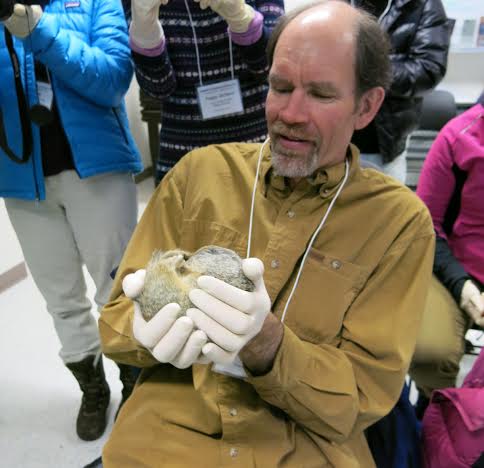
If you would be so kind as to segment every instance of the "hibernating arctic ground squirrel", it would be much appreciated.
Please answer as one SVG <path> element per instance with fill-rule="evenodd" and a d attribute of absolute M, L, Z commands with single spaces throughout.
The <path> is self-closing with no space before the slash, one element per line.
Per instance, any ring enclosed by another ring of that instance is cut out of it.
<path fill-rule="evenodd" d="M 155 251 L 147 265 L 144 286 L 141 292 L 135 299 L 139 304 L 141 312 L 145 320 L 151 319 L 161 308 L 170 303 L 178 303 L 181 308 L 180 315 L 184 315 L 187 309 L 193 306 L 188 296 L 189 291 L 197 287 L 197 278 L 202 275 L 213 276 L 231 285 L 246 291 L 254 291 L 254 284 L 243 274 L 241 259 L 234 251 L 224 248 L 210 245 L 201 248 L 192 254 L 180 250 L 162 251 Z"/>

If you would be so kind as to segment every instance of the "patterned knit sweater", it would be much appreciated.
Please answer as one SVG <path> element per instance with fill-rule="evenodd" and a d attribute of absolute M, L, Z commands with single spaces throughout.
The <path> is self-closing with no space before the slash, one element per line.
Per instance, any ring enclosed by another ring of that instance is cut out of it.
<path fill-rule="evenodd" d="M 267 81 L 268 66 L 265 51 L 269 35 L 277 20 L 284 12 L 283 0 L 246 0 L 258 13 L 262 33 L 252 44 L 232 33 L 232 48 L 235 78 L 239 78 L 244 108 L 244 113 L 208 120 L 202 120 L 198 104 L 196 89 L 199 84 L 199 78 L 193 32 L 184 0 L 172 0 L 166 6 L 160 6 L 160 18 L 165 36 L 165 45 L 161 53 L 154 56 L 132 46 L 136 75 L 140 88 L 150 96 L 163 102 L 160 150 L 156 178 L 158 183 L 165 173 L 185 154 L 195 148 L 211 144 L 238 141 L 252 142 L 263 141 L 267 135 L 265 116 L 265 100 L 268 88 Z M 203 85 L 231 78 L 229 43 L 229 35 L 226 21 L 209 8 L 202 10 L 194 0 L 187 0 L 196 34 L 201 66 Z M 128 21 L 130 17 L 130 1 L 123 1 Z"/>

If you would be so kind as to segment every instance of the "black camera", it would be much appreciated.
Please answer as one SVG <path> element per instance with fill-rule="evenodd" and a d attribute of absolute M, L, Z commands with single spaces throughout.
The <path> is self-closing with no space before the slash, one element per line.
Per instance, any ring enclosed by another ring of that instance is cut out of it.
<path fill-rule="evenodd" d="M 20 3 L 26 5 L 40 5 L 42 6 L 50 2 L 45 0 L 44 1 L 38 0 L 0 0 L 0 20 L 4 20 L 8 18 L 12 15 L 15 2 L 16 3 Z"/>
<path fill-rule="evenodd" d="M 47 76 L 45 82 L 41 83 L 37 82 L 39 102 L 29 108 L 28 103 L 22 83 L 19 61 L 14 45 L 12 35 L 8 29 L 4 27 L 5 43 L 12 63 L 15 86 L 15 90 L 17 97 L 22 137 L 22 153 L 19 157 L 14 150 L 10 147 L 8 142 L 1 107 L 0 110 L 0 147 L 11 160 L 16 163 L 23 164 L 28 161 L 32 152 L 33 142 L 31 126 L 31 121 L 41 126 L 50 123 L 53 117 L 51 110 L 52 102 L 52 92 L 50 84 L 50 79 L 46 70 Z M 15 4 L 19 3 L 25 5 L 38 5 L 43 7 L 50 3 L 50 0 L 0 0 L 0 21 L 5 20 L 11 16 L 14 10 Z M 42 91 L 43 103 L 39 98 Z M 39 86 L 43 87 L 39 92 Z"/>

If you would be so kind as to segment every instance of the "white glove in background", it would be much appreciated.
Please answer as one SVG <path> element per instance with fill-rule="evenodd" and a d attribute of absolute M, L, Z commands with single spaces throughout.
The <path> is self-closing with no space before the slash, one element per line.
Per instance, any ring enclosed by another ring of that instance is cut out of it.
<path fill-rule="evenodd" d="M 156 47 L 159 45 L 164 37 L 164 33 L 159 18 L 159 11 L 160 5 L 166 5 L 169 0 L 131 0 L 131 6 L 132 20 L 130 26 L 130 35 L 133 42 L 139 47 L 148 49 Z"/>
<path fill-rule="evenodd" d="M 215 12 L 225 19 L 231 31 L 237 33 L 242 33 L 247 31 L 251 22 L 255 15 L 255 10 L 250 6 L 246 4 L 244 0 L 196 0 L 194 1 L 199 2 L 202 9 L 209 7 Z"/>
<path fill-rule="evenodd" d="M 484 296 L 479 289 L 471 280 L 467 280 L 464 284 L 461 295 L 460 307 L 465 310 L 478 326 L 484 327 Z"/>
<path fill-rule="evenodd" d="M 147 322 L 142 316 L 139 305 L 135 299 L 140 293 L 143 288 L 146 270 L 139 270 L 134 273 L 126 275 L 122 284 L 125 295 L 133 300 L 134 308 L 133 334 L 136 340 L 151 352 L 158 361 L 164 363 L 169 363 L 178 368 L 183 369 L 189 367 L 194 363 L 206 363 L 210 361 L 201 355 L 202 348 L 208 341 L 206 334 L 200 330 L 194 330 L 194 325 L 191 319 L 185 316 L 179 318 L 180 306 L 174 303 L 166 305 L 153 317 Z"/>
<path fill-rule="evenodd" d="M 43 13 L 42 9 L 39 5 L 25 6 L 26 5 L 15 3 L 13 13 L 4 23 L 5 27 L 9 30 L 11 34 L 19 38 L 25 38 L 30 35 L 37 25 L 41 18 Z"/>
<path fill-rule="evenodd" d="M 216 364 L 225 364 L 233 362 L 241 349 L 255 336 L 260 332 L 266 317 L 270 313 L 271 303 L 264 284 L 263 277 L 264 269 L 262 261 L 256 258 L 242 260 L 242 267 L 244 274 L 255 284 L 255 291 L 249 292 L 239 289 L 213 277 L 207 276 L 201 276 L 198 280 L 199 289 L 192 290 L 189 294 L 190 299 L 197 308 L 188 309 L 187 314 L 193 321 L 196 327 L 205 332 L 211 342 L 204 345 L 202 349 L 203 355 Z"/>

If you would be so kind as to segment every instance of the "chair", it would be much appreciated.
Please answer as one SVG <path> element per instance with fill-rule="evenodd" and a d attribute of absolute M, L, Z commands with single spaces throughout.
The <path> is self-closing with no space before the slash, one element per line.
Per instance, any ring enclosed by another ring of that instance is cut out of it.
<path fill-rule="evenodd" d="M 457 108 L 453 94 L 447 91 L 441 90 L 433 90 L 423 98 L 421 114 L 419 124 L 419 128 L 425 130 L 432 130 L 438 132 L 446 123 L 457 115 Z"/>
<path fill-rule="evenodd" d="M 159 127 L 161 120 L 162 105 L 161 102 L 149 96 L 140 89 L 139 97 L 141 109 L 141 119 L 147 123 L 148 127 L 149 146 L 152 163 L 153 171 L 155 170 L 159 154 Z"/>
<path fill-rule="evenodd" d="M 407 146 L 407 176 L 406 183 L 410 188 L 415 189 L 417 185 L 423 162 L 434 140 L 438 133 L 446 123 L 457 115 L 457 106 L 453 94 L 447 91 L 441 90 L 434 90 L 423 97 L 419 127 L 410 136 Z"/>

